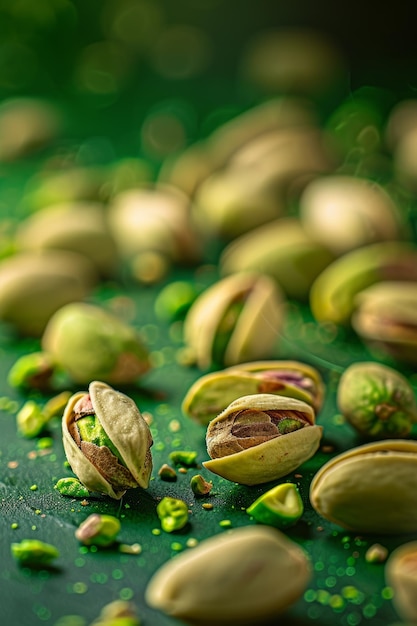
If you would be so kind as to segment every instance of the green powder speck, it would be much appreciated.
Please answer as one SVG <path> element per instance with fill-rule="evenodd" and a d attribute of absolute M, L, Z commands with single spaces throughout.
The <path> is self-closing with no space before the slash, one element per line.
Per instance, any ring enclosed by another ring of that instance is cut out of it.
<path fill-rule="evenodd" d="M 115 580 L 121 580 L 124 576 L 124 574 L 122 570 L 118 569 L 114 569 L 112 572 L 112 578 Z"/>
<path fill-rule="evenodd" d="M 161 529 L 157 528 L 153 528 L 155 529 L 151 529 L 153 530 L 151 531 L 153 535 L 157 536 L 161 535 Z"/>
<path fill-rule="evenodd" d="M 32 491 L 36 491 L 38 488 L 39 487 L 35 484 L 34 484 L 30 486 L 30 490 Z"/>
<path fill-rule="evenodd" d="M 171 544 L 171 548 L 172 550 L 177 552 L 182 550 L 183 548 L 182 544 L 178 542 L 174 542 L 172 543 Z"/>
<path fill-rule="evenodd" d="M 18 522 L 17 524 L 16 522 L 11 524 L 11 529 L 15 530 L 15 529 L 19 528 Z"/>
<path fill-rule="evenodd" d="M 360 625 L 361 620 L 361 616 L 360 614 L 355 612 L 356 613 L 349 613 L 346 618 L 346 619 L 348 626 L 358 626 L 359 623 Z"/>
<path fill-rule="evenodd" d="M 85 559 L 81 557 L 77 557 L 74 562 L 77 568 L 78 567 L 83 567 L 85 564 Z"/>

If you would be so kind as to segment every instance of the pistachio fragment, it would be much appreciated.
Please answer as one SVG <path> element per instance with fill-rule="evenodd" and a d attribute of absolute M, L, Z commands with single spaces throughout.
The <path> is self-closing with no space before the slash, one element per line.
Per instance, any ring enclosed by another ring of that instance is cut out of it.
<path fill-rule="evenodd" d="M 268 357 L 272 352 L 283 322 L 284 312 L 284 299 L 280 289 L 271 278 L 260 274 L 248 273 L 238 273 L 218 281 L 209 287 L 199 295 L 190 308 L 184 322 L 184 341 L 193 352 L 197 366 L 202 370 L 213 364 L 222 364 L 230 366 L 241 362 Z"/>
<path fill-rule="evenodd" d="M 310 500 L 313 507 L 321 516 L 338 525 L 356 532 L 390 534 L 417 532 L 417 522 L 416 496 L 417 490 L 417 442 L 406 440 L 396 440 L 392 439 L 359 446 L 337 456 L 325 464 L 315 475 L 310 485 Z"/>
<path fill-rule="evenodd" d="M 229 480 L 246 485 L 254 485 L 277 479 L 288 474 L 314 455 L 318 448 L 321 437 L 322 427 L 315 425 L 315 414 L 311 406 L 300 400 L 271 394 L 256 394 L 241 397 L 234 401 L 208 425 L 206 436 L 207 451 L 212 459 L 203 463 L 205 468 Z"/>
<path fill-rule="evenodd" d="M 284 483 L 278 485 L 265 493 L 253 502 L 246 510 L 248 514 L 254 517 L 256 521 L 279 528 L 283 530 L 293 525 L 299 520 L 303 513 L 304 507 L 299 491 L 296 485 L 292 483 Z"/>
<path fill-rule="evenodd" d="M 183 500 L 170 497 L 164 497 L 157 506 L 157 514 L 160 520 L 162 529 L 166 532 L 170 533 L 181 529 L 188 523 L 188 506 Z"/>
<path fill-rule="evenodd" d="M 127 489 L 137 487 L 147 488 L 152 470 L 152 459 L 150 450 L 152 439 L 149 428 L 133 400 L 102 382 L 94 381 L 89 386 L 88 392 L 79 392 L 73 395 L 68 402 L 62 419 L 63 439 L 65 453 L 73 471 L 88 490 L 106 494 L 116 499 L 120 499 Z"/>
<path fill-rule="evenodd" d="M 268 393 L 287 396 L 302 400 L 313 407 L 316 413 L 320 410 L 322 404 L 324 392 L 324 384 L 318 371 L 310 365 L 296 361 L 276 360 L 269 361 L 255 361 L 241 364 L 202 376 L 190 387 L 182 402 L 182 411 L 186 415 L 205 426 L 233 401 L 242 396 L 258 393 Z"/>
<path fill-rule="evenodd" d="M 98 514 L 92 514 L 80 524 L 75 533 L 76 538 L 85 545 L 94 545 L 104 547 L 108 547 L 115 543 L 118 534 L 121 528 L 120 521 L 112 515 Z"/>
<path fill-rule="evenodd" d="M 214 624 L 258 624 L 283 612 L 303 594 L 310 577 L 310 565 L 305 553 L 300 547 L 275 529 L 264 526 L 250 526 L 229 531 L 202 541 L 198 546 L 179 555 L 165 564 L 154 574 L 145 591 L 145 599 L 148 605 L 186 623 L 207 626 Z"/>
<path fill-rule="evenodd" d="M 14 558 L 18 561 L 20 565 L 35 568 L 47 567 L 51 565 L 52 561 L 59 557 L 59 551 L 54 545 L 35 539 L 25 539 L 18 543 L 11 543 L 11 551 Z"/>
<path fill-rule="evenodd" d="M 385 575 L 386 583 L 394 590 L 393 603 L 398 613 L 403 620 L 414 624 L 417 620 L 417 606 L 416 602 L 417 586 L 417 541 L 410 541 L 396 548 L 390 555 L 385 567 Z"/>
<path fill-rule="evenodd" d="M 339 409 L 350 424 L 359 432 L 372 438 L 385 438 L 406 437 L 410 432 L 413 424 L 417 419 L 417 406 L 413 389 L 404 376 L 392 368 L 376 362 L 362 362 L 353 364 L 346 369 L 340 379 L 337 391 L 337 401 Z"/>

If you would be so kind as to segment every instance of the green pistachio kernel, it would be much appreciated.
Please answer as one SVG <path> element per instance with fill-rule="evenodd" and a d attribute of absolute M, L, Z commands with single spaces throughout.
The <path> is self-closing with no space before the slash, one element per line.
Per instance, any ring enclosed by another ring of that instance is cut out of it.
<path fill-rule="evenodd" d="M 190 481 L 190 486 L 195 496 L 203 496 L 209 494 L 214 484 L 210 481 L 206 481 L 200 474 L 197 474 L 192 477 Z"/>
<path fill-rule="evenodd" d="M 39 435 L 44 429 L 48 421 L 49 421 L 43 410 L 35 401 L 28 400 L 19 411 L 16 416 L 17 430 L 24 436 L 28 438 L 33 438 Z"/>
<path fill-rule="evenodd" d="M 59 552 L 55 546 L 35 539 L 26 539 L 18 543 L 11 543 L 11 551 L 13 556 L 22 566 L 35 567 L 44 567 L 50 565 L 53 560 L 59 557 Z"/>
<path fill-rule="evenodd" d="M 173 532 L 181 529 L 188 523 L 188 505 L 182 500 L 170 497 L 164 497 L 159 503 L 157 507 L 157 514 L 161 522 L 162 529 L 166 532 Z"/>
<path fill-rule="evenodd" d="M 160 320 L 170 321 L 174 321 L 179 319 L 183 319 L 186 313 L 198 295 L 198 291 L 192 282 L 185 281 L 175 281 L 166 285 L 160 292 L 155 301 L 155 313 Z"/>
<path fill-rule="evenodd" d="M 34 352 L 20 357 L 9 370 L 7 380 L 9 385 L 14 388 L 49 390 L 51 386 L 52 379 L 57 369 L 57 367 L 52 358 L 47 352 Z"/>
<path fill-rule="evenodd" d="M 79 526 L 75 533 L 76 538 L 85 545 L 93 545 L 103 547 L 108 547 L 115 543 L 116 539 L 121 527 L 120 521 L 116 518 L 114 516 L 102 514 L 92 514 L 85 520 Z"/>
<path fill-rule="evenodd" d="M 296 485 L 292 483 L 285 483 L 276 486 L 261 496 L 250 505 L 246 510 L 248 514 L 254 517 L 256 521 L 281 529 L 285 529 L 295 524 L 301 518 L 304 509 L 302 500 L 298 489 Z"/>
<path fill-rule="evenodd" d="M 84 498 L 89 497 L 90 493 L 82 484 L 77 478 L 71 477 L 63 478 L 58 480 L 54 487 L 61 495 L 68 496 L 74 498 Z"/>
<path fill-rule="evenodd" d="M 179 465 L 183 465 L 189 467 L 195 466 L 197 457 L 197 452 L 193 451 L 187 451 L 178 450 L 172 451 L 169 455 L 170 459 L 174 464 Z"/>

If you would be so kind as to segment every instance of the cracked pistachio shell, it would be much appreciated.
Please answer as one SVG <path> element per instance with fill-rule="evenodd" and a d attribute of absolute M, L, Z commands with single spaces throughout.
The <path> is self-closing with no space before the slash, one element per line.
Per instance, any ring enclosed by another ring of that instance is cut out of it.
<path fill-rule="evenodd" d="M 148 426 L 133 400 L 104 383 L 99 381 L 93 381 L 88 388 L 88 392 L 78 392 L 69 399 L 62 420 L 63 441 L 64 449 L 72 470 L 88 490 L 108 495 L 113 498 L 120 499 L 127 489 L 133 487 L 147 488 L 152 470 L 152 458 L 150 450 L 152 443 L 152 437 Z M 96 417 L 105 433 L 118 453 L 120 460 L 115 457 L 106 446 L 95 446 L 90 458 L 94 458 L 95 462 L 89 460 L 78 445 L 71 433 L 75 423 L 74 408 L 78 401 L 89 394 Z M 128 485 L 124 488 L 119 481 L 115 486 L 109 477 L 113 466 L 117 467 L 122 464 L 124 473 L 128 472 Z M 102 471 L 106 472 L 107 478 L 103 475 Z M 106 452 L 105 459 L 101 455 Z M 100 456 L 94 453 L 100 451 Z"/>
<path fill-rule="evenodd" d="M 182 410 L 185 415 L 205 426 L 233 401 L 242 396 L 260 393 L 268 393 L 292 397 L 303 401 L 312 406 L 316 413 L 321 409 L 324 392 L 324 384 L 318 371 L 309 365 L 296 361 L 273 360 L 269 361 L 257 361 L 241 364 L 202 376 L 192 385 L 183 399 Z"/>
<path fill-rule="evenodd" d="M 206 539 L 196 547 L 177 556 L 163 565 L 153 576 L 146 589 L 145 598 L 148 605 L 184 622 L 204 626 L 215 624 L 258 624 L 281 613 L 299 599 L 305 590 L 311 575 L 310 563 L 302 548 L 279 531 L 265 526 L 248 526 Z"/>
<path fill-rule="evenodd" d="M 376 283 L 387 280 L 398 280 L 413 281 L 417 280 L 417 247 L 414 243 L 402 242 L 379 242 L 348 252 L 334 261 L 318 275 L 311 287 L 310 294 L 310 306 L 313 314 L 317 321 L 349 324 L 355 305 L 355 298 L 363 290 Z"/>
<path fill-rule="evenodd" d="M 61 307 L 74 301 L 82 300 L 90 293 L 97 280 L 97 276 L 91 262 L 81 255 L 72 252 L 53 250 L 39 252 L 22 252 L 4 259 L 0 263 L 0 319 L 12 325 L 21 333 L 27 335 L 40 336 L 52 315 Z"/>
<path fill-rule="evenodd" d="M 391 356 L 398 360 L 412 364 L 417 364 L 417 283 L 408 281 L 382 281 L 360 292 L 355 301 L 356 308 L 352 318 L 352 326 L 357 334 L 371 349 L 375 349 Z"/>
<path fill-rule="evenodd" d="M 303 227 L 300 220 L 296 218 L 279 218 L 240 236 L 226 246 L 220 258 L 220 272 L 223 277 L 239 271 L 247 271 L 258 272 L 271 276 L 285 293 L 289 297 L 299 300 L 307 300 L 311 285 L 322 271 L 334 260 L 334 255 L 323 245 L 314 240 Z"/>
<path fill-rule="evenodd" d="M 270 394 L 255 394 L 241 397 L 234 401 L 208 425 L 206 436 L 207 450 L 212 459 L 203 463 L 205 468 L 233 482 L 248 485 L 260 484 L 281 478 L 294 470 L 314 455 L 319 446 L 323 427 L 315 425 L 315 416 L 313 408 L 301 400 Z M 281 434 L 272 418 L 302 422 L 298 429 Z"/>
<path fill-rule="evenodd" d="M 310 500 L 313 507 L 321 516 L 332 522 L 352 531 L 367 533 L 396 534 L 417 532 L 417 442 L 406 440 L 386 440 L 359 446 L 337 456 L 324 465 L 314 477 L 310 487 Z"/>
<path fill-rule="evenodd" d="M 218 362 L 229 367 L 241 362 L 269 357 L 273 350 L 284 321 L 284 298 L 279 287 L 267 276 L 250 273 L 238 273 L 220 280 L 209 287 L 198 296 L 189 309 L 184 321 L 184 341 L 193 353 L 197 366 L 203 370 Z M 216 342 L 222 344 L 216 355 Z"/>
<path fill-rule="evenodd" d="M 147 350 L 135 329 L 99 306 L 77 302 L 61 308 L 50 319 L 42 338 L 42 348 L 53 356 L 56 361 L 70 376 L 75 382 L 87 384 L 96 378 L 112 384 L 125 384 L 132 383 L 149 370 L 150 366 Z"/>
<path fill-rule="evenodd" d="M 393 602 L 394 606 L 401 618 L 413 624 L 417 622 L 417 541 L 412 541 L 404 544 L 394 550 L 391 554 L 385 566 L 385 577 L 386 583 L 394 590 Z"/>

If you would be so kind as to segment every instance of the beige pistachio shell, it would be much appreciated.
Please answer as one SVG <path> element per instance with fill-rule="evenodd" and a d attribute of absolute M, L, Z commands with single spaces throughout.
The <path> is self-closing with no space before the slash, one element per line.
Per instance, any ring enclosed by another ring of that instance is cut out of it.
<path fill-rule="evenodd" d="M 262 411 L 275 411 L 282 412 L 291 411 L 300 413 L 306 422 L 305 426 L 297 430 L 268 440 L 243 450 L 203 462 L 205 468 L 231 481 L 246 485 L 255 485 L 275 480 L 290 473 L 314 455 L 319 446 L 323 427 L 315 425 L 315 416 L 313 408 L 305 402 L 291 398 L 269 394 L 255 394 L 239 398 L 233 402 L 216 418 L 210 422 L 207 429 L 206 440 L 209 454 L 222 421 L 227 431 L 229 422 L 236 413 L 250 409 Z M 233 436 L 231 432 L 229 436 L 232 443 Z"/>
<path fill-rule="evenodd" d="M 417 531 L 417 442 L 406 440 L 388 440 L 359 446 L 335 457 L 321 468 L 314 477 L 310 487 L 310 500 L 313 507 L 321 516 L 338 525 L 356 532 L 371 533 L 396 534 L 413 532 Z"/>
<path fill-rule="evenodd" d="M 252 526 L 232 530 L 202 541 L 197 547 L 187 551 L 164 564 L 151 578 L 145 593 L 146 602 L 152 607 L 187 623 L 208 626 L 215 624 L 258 624 L 283 612 L 301 596 L 305 590 L 311 575 L 310 565 L 307 556 L 300 547 L 277 530 L 264 526 Z"/>
<path fill-rule="evenodd" d="M 386 583 L 394 590 L 393 603 L 397 611 L 401 618 L 412 623 L 417 623 L 417 541 L 411 541 L 395 549 L 391 554 L 385 566 L 385 575 Z"/>
<path fill-rule="evenodd" d="M 93 381 L 89 386 L 89 392 L 95 412 L 104 430 L 118 451 L 126 466 L 139 486 L 147 489 L 152 471 L 152 459 L 150 451 L 152 440 L 149 428 L 133 400 L 104 383 L 99 381 Z M 63 442 L 66 455 L 73 471 L 88 490 L 106 494 L 119 500 L 126 491 L 115 491 L 113 487 L 84 455 L 70 434 L 69 425 L 74 420 L 74 414 L 73 410 L 78 400 L 84 396 L 86 392 L 78 392 L 71 397 L 65 409 L 62 420 Z"/>
<path fill-rule="evenodd" d="M 194 302 L 187 314 L 184 324 L 184 340 L 195 356 L 195 361 L 200 369 L 208 368 L 212 364 L 213 356 L 213 346 L 220 323 L 229 306 L 240 297 L 244 298 L 244 306 L 231 333 L 224 355 L 224 365 L 231 366 L 245 361 L 268 357 L 272 353 L 282 326 L 284 314 L 284 300 L 280 290 L 271 278 L 259 274 L 249 273 L 238 273 L 218 281 L 204 291 Z"/>

